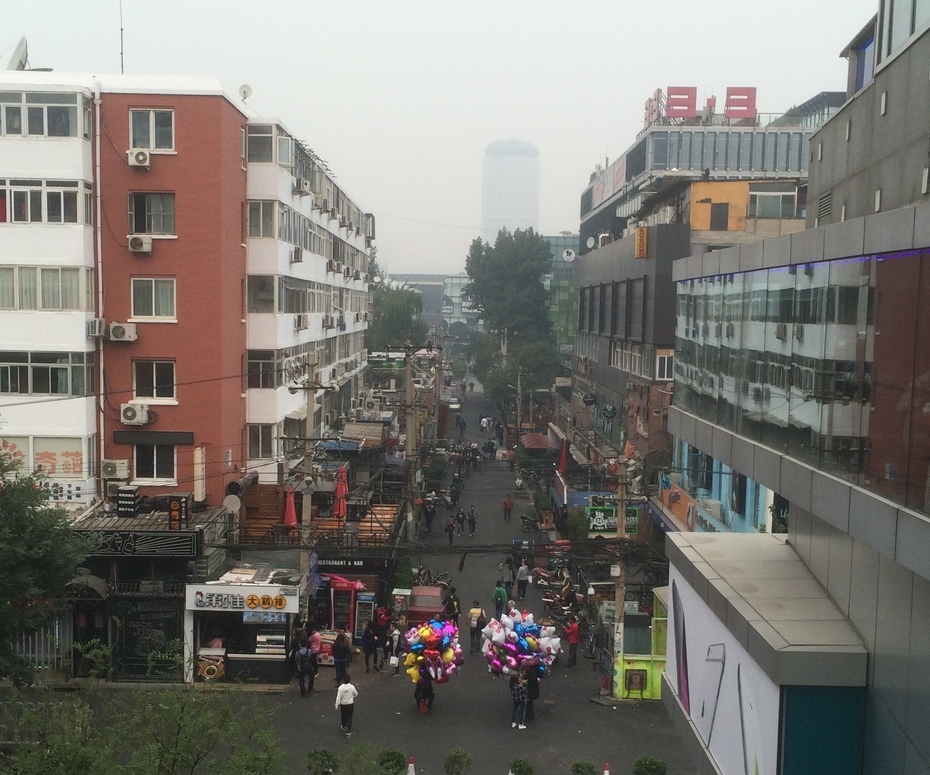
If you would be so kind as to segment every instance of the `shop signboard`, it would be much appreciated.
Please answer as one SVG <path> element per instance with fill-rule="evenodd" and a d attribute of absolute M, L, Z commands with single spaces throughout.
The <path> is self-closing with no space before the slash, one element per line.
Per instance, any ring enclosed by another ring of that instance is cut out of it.
<path fill-rule="evenodd" d="M 780 690 L 673 565 L 670 569 L 671 606 L 668 623 L 666 674 L 684 710 L 689 716 L 722 775 L 775 775 L 778 771 L 778 734 L 780 719 Z"/>
<path fill-rule="evenodd" d="M 585 508 L 585 512 L 588 522 L 590 533 L 616 533 L 617 525 L 617 510 L 616 506 L 593 506 Z"/>
<path fill-rule="evenodd" d="M 186 586 L 185 603 L 186 611 L 223 611 L 299 613 L 298 587 L 294 586 L 264 585 L 257 584 L 190 584 Z"/>
<path fill-rule="evenodd" d="M 201 534 L 199 530 L 133 531 L 111 530 L 75 530 L 76 534 L 87 540 L 92 548 L 90 552 L 91 556 L 137 557 L 146 556 L 177 557 L 196 557 L 199 552 L 199 539 Z"/>

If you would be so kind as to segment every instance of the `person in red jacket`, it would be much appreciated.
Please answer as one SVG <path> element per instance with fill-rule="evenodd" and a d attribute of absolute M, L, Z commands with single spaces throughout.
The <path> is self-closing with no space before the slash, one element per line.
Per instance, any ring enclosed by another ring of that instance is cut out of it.
<path fill-rule="evenodd" d="M 569 644 L 569 656 L 567 666 L 575 666 L 577 663 L 577 651 L 580 640 L 580 634 L 578 622 L 574 616 L 571 616 L 568 624 L 562 627 Z"/>

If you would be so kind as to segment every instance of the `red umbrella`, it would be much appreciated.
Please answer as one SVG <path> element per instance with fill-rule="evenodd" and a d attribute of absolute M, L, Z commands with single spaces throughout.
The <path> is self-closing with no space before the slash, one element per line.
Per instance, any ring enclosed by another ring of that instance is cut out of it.
<path fill-rule="evenodd" d="M 295 527 L 298 523 L 293 488 L 288 487 L 286 493 L 286 497 L 284 517 L 284 525 L 288 527 Z"/>
<path fill-rule="evenodd" d="M 347 514 L 346 499 L 348 492 L 347 474 L 345 465 L 341 465 L 338 470 L 335 485 L 335 497 L 332 512 L 333 516 L 339 518 L 345 518 Z"/>
<path fill-rule="evenodd" d="M 560 473 L 564 473 L 566 469 L 567 465 L 567 461 L 568 443 L 567 439 L 563 439 L 561 450 L 560 459 L 557 471 Z"/>

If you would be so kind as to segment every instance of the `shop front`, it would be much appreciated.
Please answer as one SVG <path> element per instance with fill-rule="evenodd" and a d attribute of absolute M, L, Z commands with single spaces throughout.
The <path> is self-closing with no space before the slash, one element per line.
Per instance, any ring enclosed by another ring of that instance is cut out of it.
<path fill-rule="evenodd" d="M 298 614 L 301 595 L 299 586 L 254 582 L 225 583 L 187 584 L 185 596 L 185 630 L 188 642 L 193 646 L 187 680 L 224 680 L 275 683 L 288 683 L 291 675 L 291 667 L 288 661 L 289 632 Z"/>

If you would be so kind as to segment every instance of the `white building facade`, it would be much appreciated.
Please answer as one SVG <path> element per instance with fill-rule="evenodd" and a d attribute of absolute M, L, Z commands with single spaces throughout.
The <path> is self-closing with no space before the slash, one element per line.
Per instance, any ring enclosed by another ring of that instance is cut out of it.
<path fill-rule="evenodd" d="M 532 144 L 518 140 L 495 141 L 486 147 L 483 165 L 482 212 L 482 239 L 493 244 L 499 231 L 505 227 L 508 231 L 533 229 L 538 231 L 539 213 L 539 151 Z"/>

